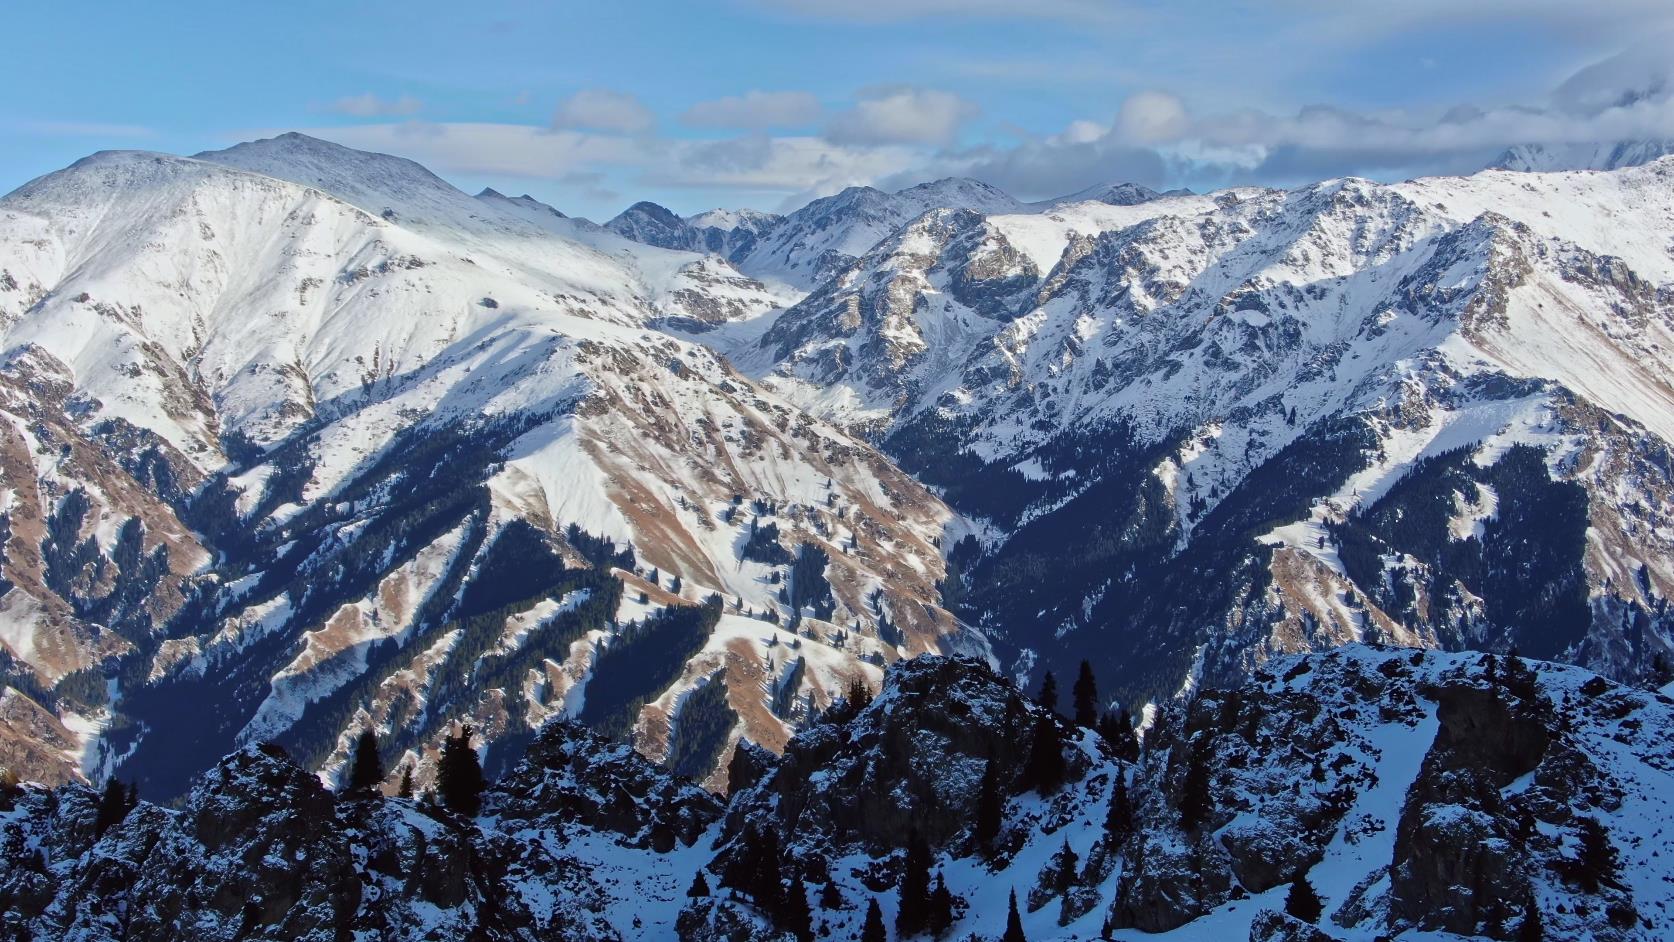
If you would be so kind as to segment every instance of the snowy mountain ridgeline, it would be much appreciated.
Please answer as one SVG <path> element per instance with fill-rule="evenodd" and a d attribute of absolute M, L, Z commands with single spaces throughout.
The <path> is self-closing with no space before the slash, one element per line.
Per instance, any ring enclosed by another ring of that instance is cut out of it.
<path fill-rule="evenodd" d="M 26 785 L 5 784 L 0 926 L 51 938 L 161 938 L 186 925 L 211 938 L 764 938 L 865 935 L 869 896 L 892 924 L 998 937 L 1013 889 L 1028 939 L 1162 931 L 1180 939 L 1513 937 L 1538 921 L 1556 938 L 1659 938 L 1671 877 L 1656 851 L 1669 788 L 1668 699 L 1637 691 L 1674 681 L 1674 162 L 1650 143 L 1569 156 L 1527 149 L 1474 176 L 1197 194 L 1114 184 L 1035 204 L 960 178 L 890 192 L 857 186 L 784 215 L 717 210 L 686 218 L 642 202 L 601 226 L 526 197 L 463 193 L 412 162 L 290 134 L 190 157 L 103 151 L 0 199 L 0 765 Z M 1009 686 L 1076 675 L 1085 660 L 1102 686 L 1071 725 Z M 457 798 L 464 755 L 492 781 L 481 806 Z M 112 779 L 138 784 L 141 803 L 91 791 Z M 685 895 L 700 869 L 714 893 Z"/>

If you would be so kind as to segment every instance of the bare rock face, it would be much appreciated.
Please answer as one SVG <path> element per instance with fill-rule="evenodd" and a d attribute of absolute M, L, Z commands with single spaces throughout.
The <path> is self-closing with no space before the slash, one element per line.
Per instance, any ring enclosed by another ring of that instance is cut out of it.
<path fill-rule="evenodd" d="M 1288 915 L 1270 910 L 1265 910 L 1258 914 L 1252 924 L 1248 942 L 1331 942 L 1332 937 L 1318 928 Z"/>
<path fill-rule="evenodd" d="M 515 771 L 498 785 L 488 809 L 508 821 L 577 823 L 586 827 L 619 835 L 626 846 L 666 852 L 677 846 L 691 846 L 722 813 L 723 807 L 714 797 L 689 782 L 671 776 L 651 764 L 626 744 L 612 743 L 575 723 L 559 720 L 543 730 Z"/>
<path fill-rule="evenodd" d="M 792 740 L 775 772 L 755 788 L 736 798 L 728 814 L 728 834 L 739 833 L 747 824 L 770 825 L 805 842 L 824 842 L 835 848 L 861 847 L 877 852 L 904 847 L 915 829 L 934 848 L 948 843 L 971 825 L 986 764 L 992 760 L 1002 769 L 1021 769 L 1035 739 L 1037 722 L 1047 713 L 979 661 L 968 657 L 922 657 L 892 669 L 878 698 L 852 722 L 824 722 Z M 1089 760 L 1076 749 L 1066 749 L 1067 780 L 1074 782 L 1089 771 Z M 1055 717 L 1066 744 L 1079 737 Z"/>

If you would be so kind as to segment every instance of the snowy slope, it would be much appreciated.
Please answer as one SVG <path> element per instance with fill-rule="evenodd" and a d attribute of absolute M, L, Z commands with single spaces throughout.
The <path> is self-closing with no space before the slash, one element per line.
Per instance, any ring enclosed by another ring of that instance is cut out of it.
<path fill-rule="evenodd" d="M 168 565 L 203 586 L 194 608 L 170 622 L 179 597 L 171 586 L 152 622 L 108 643 L 95 625 L 117 578 L 103 577 L 76 626 L 58 627 L 37 612 L 71 595 L 50 558 L 44 588 L 11 600 L 7 648 L 51 683 L 105 650 L 124 677 L 120 694 L 159 731 L 181 696 L 222 698 L 223 724 L 196 742 L 146 743 L 147 722 L 126 725 L 126 742 L 104 748 L 169 790 L 236 741 L 285 736 L 327 755 L 353 715 L 332 698 L 363 695 L 380 715 L 415 685 L 449 690 L 449 702 L 427 703 L 426 730 L 448 715 L 481 709 L 502 718 L 495 735 L 519 733 L 490 690 L 471 687 L 447 652 L 448 585 L 469 585 L 510 523 L 531 522 L 573 566 L 586 551 L 565 537 L 569 528 L 634 549 L 641 574 L 659 573 L 653 601 L 623 620 L 720 593 L 738 613 L 790 623 L 802 616 L 780 597 L 785 564 L 804 542 L 823 548 L 829 560 L 801 633 L 855 671 L 858 656 L 886 659 L 937 646 L 956 626 L 935 603 L 942 563 L 934 545 L 952 518 L 936 499 L 860 441 L 795 411 L 703 349 L 647 325 L 704 327 L 786 304 L 784 293 L 742 276 L 722 258 L 644 246 L 528 205 L 465 196 L 412 163 L 289 135 L 191 159 L 129 152 L 100 154 L 29 184 L 0 201 L 0 313 L 12 384 L 63 384 L 49 419 L 112 452 L 125 488 L 103 487 L 91 519 L 65 519 L 66 540 L 96 532 L 108 555 L 125 517 L 145 519 L 144 549 L 172 539 Z M 43 469 L 46 445 L 26 440 L 5 484 L 48 518 L 84 468 Z M 769 564 L 740 556 L 753 525 L 776 525 L 785 559 Z M 747 711 L 739 729 L 759 739 L 784 736 L 778 717 Z M 511 578 L 519 605 L 539 606 L 541 581 L 523 573 Z M 174 517 L 191 520 L 194 537 L 170 535 Z M 370 675 L 412 680 L 361 690 Z M 738 657 L 767 659 L 759 644 L 743 644 Z"/>
<path fill-rule="evenodd" d="M 1564 654 L 1630 679 L 1671 642 L 1661 600 L 1674 590 L 1674 554 L 1662 510 L 1628 495 L 1664 492 L 1657 466 L 1674 440 L 1674 325 L 1666 302 L 1674 274 L 1665 246 L 1674 241 L 1674 161 L 1606 173 L 1527 174 L 1495 171 L 1386 186 L 1351 178 L 1287 191 L 1246 190 L 1160 198 L 1125 207 L 1083 202 L 1025 214 L 930 213 L 897 231 L 758 333 L 740 331 L 732 359 L 801 406 L 881 442 L 912 472 L 955 495 L 955 508 L 995 524 L 970 584 L 992 597 L 966 615 L 1007 627 L 1016 646 L 1053 656 L 1057 640 L 1079 629 L 1142 623 L 1105 655 L 1113 669 L 1166 655 L 1174 677 L 1138 668 L 1146 692 L 1173 689 L 1200 644 L 1209 643 L 1211 672 L 1231 677 L 1272 652 L 1363 639 L 1475 646 L 1523 629 L 1481 585 L 1450 583 L 1447 569 L 1410 546 L 1385 546 L 1389 573 L 1344 570 L 1330 530 L 1367 511 L 1420 462 L 1465 448 L 1486 468 L 1517 443 L 1540 448 L 1552 477 L 1582 489 L 1590 531 L 1545 535 L 1583 565 L 1591 628 Z M 1245 565 L 1227 538 L 1264 556 L 1272 592 L 1252 581 L 1214 611 L 1181 609 L 1191 572 Z M 1038 567 L 1041 552 L 1064 555 L 1050 586 L 989 587 L 1013 566 Z M 1414 570 L 1446 603 L 1393 603 Z M 1621 633 L 1622 620 L 1645 619 L 1654 642 L 1639 646 Z M 1083 539 L 1111 546 L 1102 566 L 1073 552 Z M 1132 522 L 1113 542 L 1091 535 L 1113 519 Z"/>

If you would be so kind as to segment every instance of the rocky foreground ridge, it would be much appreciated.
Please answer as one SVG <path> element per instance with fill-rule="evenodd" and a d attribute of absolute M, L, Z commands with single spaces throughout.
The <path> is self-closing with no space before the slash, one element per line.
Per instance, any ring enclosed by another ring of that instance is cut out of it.
<path fill-rule="evenodd" d="M 1625 940 L 1665 938 L 1674 896 L 1674 856 L 1665 855 L 1674 763 L 1674 701 L 1570 667 L 1505 657 L 1356 646 L 1278 661 L 1238 689 L 1201 691 L 1152 715 L 1141 742 L 1115 724 L 1088 730 L 1044 707 L 972 658 L 925 657 L 892 666 L 877 697 L 840 702 L 786 745 L 782 759 L 757 748 L 738 752 L 727 802 L 572 722 L 550 724 L 468 818 L 430 799 L 335 795 L 276 745 L 250 744 L 219 762 L 175 809 L 140 801 L 101 833 L 100 794 L 82 785 L 9 785 L 0 799 L 0 928 L 19 938 L 91 940 L 586 939 L 750 940 L 860 937 L 872 901 L 890 939 L 925 917 L 943 938 L 1000 938 L 1013 896 L 1026 938 L 1316 939 L 1525 938 Z M 1285 914 L 1300 882 L 1318 899 L 1317 919 Z"/>

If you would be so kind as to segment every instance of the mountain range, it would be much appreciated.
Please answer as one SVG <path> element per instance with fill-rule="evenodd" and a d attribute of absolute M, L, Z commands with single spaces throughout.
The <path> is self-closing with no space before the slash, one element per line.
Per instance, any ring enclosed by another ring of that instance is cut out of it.
<path fill-rule="evenodd" d="M 784 215 L 718 210 L 687 217 L 645 202 L 600 225 L 529 198 L 460 191 L 416 163 L 289 134 L 192 156 L 103 151 L 0 197 L 0 755 L 20 778 L 72 790 L 114 776 L 183 811 L 147 810 L 153 829 L 179 828 L 204 802 L 199 776 L 251 762 L 286 780 L 340 781 L 361 730 L 376 730 L 390 761 L 428 786 L 451 731 L 472 725 L 491 777 L 515 776 L 552 732 L 576 721 L 669 773 L 725 794 L 738 756 L 815 749 L 823 715 L 932 655 L 953 655 L 1020 686 L 1095 668 L 1105 710 L 1138 716 L 1170 779 L 1147 786 L 1172 808 L 1184 753 L 1166 751 L 1168 724 L 1260 679 L 1300 655 L 1348 646 L 1510 652 L 1632 685 L 1666 685 L 1674 646 L 1674 159 L 1652 142 L 1567 154 L 1524 148 L 1474 176 L 1195 193 L 1114 184 L 1029 204 L 976 180 L 947 179 L 892 192 L 855 186 Z M 1185 902 L 1113 863 L 1108 892 L 1062 924 L 1172 929 L 1227 910 L 1255 917 L 1232 888 L 1267 891 L 1289 873 L 1253 877 L 1234 848 L 1227 876 Z M 1367 871 L 1324 895 L 1353 923 L 1476 931 L 1417 915 L 1419 886 Z M 808 764 L 781 766 L 777 811 L 822 786 Z M 1431 736 L 1448 678 L 1408 693 L 1432 705 L 1407 719 Z M 844 833 L 829 850 L 904 848 L 907 836 Z M 1335 809 L 1284 869 L 1324 854 Z M 1360 813 L 1396 826 L 1401 795 Z M 96 850 L 82 834 L 64 863 Z"/>

